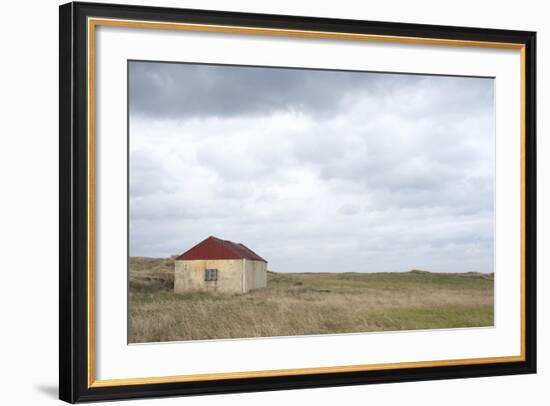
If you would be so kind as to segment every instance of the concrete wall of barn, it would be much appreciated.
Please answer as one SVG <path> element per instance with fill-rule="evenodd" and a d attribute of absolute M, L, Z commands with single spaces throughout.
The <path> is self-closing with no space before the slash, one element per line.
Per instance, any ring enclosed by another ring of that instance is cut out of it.
<path fill-rule="evenodd" d="M 265 287 L 267 282 L 267 270 L 266 263 L 259 261 L 252 261 L 240 259 L 233 260 L 189 260 L 175 261 L 175 269 L 174 292 L 181 293 L 192 291 L 215 291 L 229 293 L 244 293 L 250 290 L 258 288 Z M 205 281 L 205 269 L 218 269 L 218 277 L 216 281 Z"/>
<path fill-rule="evenodd" d="M 245 292 L 254 289 L 263 288 L 267 286 L 267 265 L 265 262 L 259 261 L 244 260 L 245 262 Z"/>
<path fill-rule="evenodd" d="M 215 291 L 231 293 L 243 293 L 243 263 L 242 259 L 236 259 L 234 260 L 193 260 L 175 261 L 175 274 L 174 289 L 176 293 L 181 293 L 191 291 Z M 205 281 L 205 269 L 218 269 L 218 279 L 215 281 Z"/>

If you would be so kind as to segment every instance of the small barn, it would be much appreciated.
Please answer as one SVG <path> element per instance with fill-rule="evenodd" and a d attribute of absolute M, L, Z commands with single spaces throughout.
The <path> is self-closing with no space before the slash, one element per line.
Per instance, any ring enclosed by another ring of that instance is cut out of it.
<path fill-rule="evenodd" d="M 191 291 L 215 291 L 233 293 L 244 293 L 254 289 L 266 287 L 267 283 L 267 261 L 244 245 L 210 236 L 175 259 L 175 276 L 174 287 L 176 294 Z"/>

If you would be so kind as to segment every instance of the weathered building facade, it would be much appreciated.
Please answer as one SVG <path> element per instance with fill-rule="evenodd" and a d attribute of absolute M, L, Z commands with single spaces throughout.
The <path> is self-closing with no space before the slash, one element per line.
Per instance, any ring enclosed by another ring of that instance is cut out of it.
<path fill-rule="evenodd" d="M 244 293 L 254 289 L 266 287 L 267 283 L 267 261 L 262 258 L 243 244 L 236 243 L 211 236 L 201 242 L 176 258 L 175 263 L 175 276 L 174 289 L 177 294 L 190 291 L 216 291 L 230 293 Z"/>

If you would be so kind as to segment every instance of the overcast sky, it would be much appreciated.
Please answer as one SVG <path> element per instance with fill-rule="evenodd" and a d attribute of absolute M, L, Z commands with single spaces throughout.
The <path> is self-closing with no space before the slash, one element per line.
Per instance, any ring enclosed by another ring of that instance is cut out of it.
<path fill-rule="evenodd" d="M 493 272 L 494 158 L 494 79 L 289 69 L 130 62 L 130 255 L 161 257 L 183 252 L 210 235 L 243 243 L 267 260 L 269 269 L 278 272 L 379 272 L 421 269 L 436 272 Z"/>

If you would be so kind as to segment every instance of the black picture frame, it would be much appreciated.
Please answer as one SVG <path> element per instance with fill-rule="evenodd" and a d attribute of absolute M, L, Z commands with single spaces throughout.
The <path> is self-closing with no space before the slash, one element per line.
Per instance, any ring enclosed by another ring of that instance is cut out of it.
<path fill-rule="evenodd" d="M 59 114 L 60 136 L 59 180 L 60 184 L 59 205 L 60 228 L 59 275 L 59 398 L 68 402 L 75 402 L 154 397 L 245 392 L 413 381 L 536 373 L 536 76 L 536 32 L 381 22 L 320 18 L 121 5 L 85 3 L 64 4 L 59 8 L 60 26 Z M 89 199 L 87 184 L 87 128 L 88 122 L 87 95 L 87 19 L 90 17 L 202 24 L 340 33 L 347 33 L 452 40 L 520 44 L 524 50 L 524 127 L 525 139 L 524 234 L 524 359 L 519 361 L 361 371 L 214 380 L 93 387 L 89 385 L 88 368 L 89 315 L 87 311 L 89 289 L 87 276 L 88 256 L 88 231 L 87 214 Z"/>

